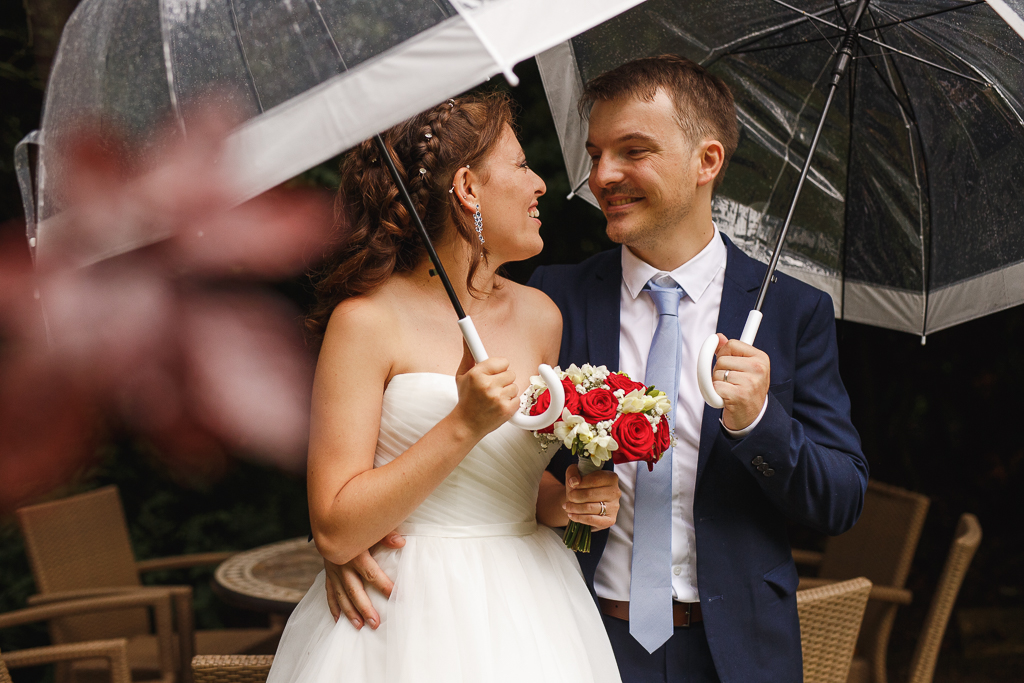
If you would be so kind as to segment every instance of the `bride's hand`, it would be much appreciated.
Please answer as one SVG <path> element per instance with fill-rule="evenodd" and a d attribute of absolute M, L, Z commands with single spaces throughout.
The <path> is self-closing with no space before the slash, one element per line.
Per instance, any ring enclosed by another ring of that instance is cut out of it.
<path fill-rule="evenodd" d="M 362 553 L 344 565 L 337 565 L 325 560 L 326 583 L 325 587 L 330 611 L 336 622 L 343 613 L 356 629 L 360 629 L 365 621 L 375 630 L 380 624 L 380 618 L 373 606 L 365 587 L 367 583 L 380 591 L 384 596 L 389 597 L 393 588 L 393 582 L 381 569 L 370 553 L 378 546 L 393 548 L 402 548 L 405 543 L 404 537 L 393 531 L 373 548 Z"/>
<path fill-rule="evenodd" d="M 507 421 L 519 407 L 519 390 L 514 382 L 515 374 L 509 370 L 508 360 L 501 358 L 492 358 L 477 364 L 464 341 L 464 354 L 456 376 L 459 397 L 459 401 L 453 413 L 473 434 L 483 436 L 497 428 Z"/>
<path fill-rule="evenodd" d="M 599 470 L 584 477 L 580 476 L 577 464 L 571 464 L 566 472 L 566 502 L 563 506 L 570 520 L 583 524 L 589 524 L 594 531 L 610 528 L 615 522 L 619 508 L 620 489 L 618 476 L 612 471 Z M 600 515 L 603 501 L 605 515 Z"/>

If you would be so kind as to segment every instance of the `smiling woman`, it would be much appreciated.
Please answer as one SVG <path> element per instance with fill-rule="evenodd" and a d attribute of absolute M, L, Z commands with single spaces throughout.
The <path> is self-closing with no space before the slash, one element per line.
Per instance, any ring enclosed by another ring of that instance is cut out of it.
<path fill-rule="evenodd" d="M 349 613 L 352 601 L 338 582 L 321 575 L 292 614 L 268 680 L 272 683 L 324 683 L 328 681 L 449 680 L 453 668 L 469 680 L 618 681 L 617 669 L 597 609 L 581 578 L 575 558 L 550 527 L 568 523 L 565 486 L 540 486 L 550 455 L 532 434 L 506 422 L 520 406 L 518 384 L 541 363 L 556 363 L 561 335 L 560 313 L 544 294 L 504 279 L 496 271 L 504 263 L 534 256 L 542 249 L 538 203 L 547 186 L 530 168 L 513 130 L 508 99 L 498 94 L 452 99 L 382 134 L 382 143 L 364 142 L 344 162 L 339 202 L 346 241 L 320 283 L 311 328 L 323 335 L 313 392 L 308 469 L 310 520 L 317 548 L 335 577 L 338 565 L 358 558 L 394 580 L 389 599 L 372 588 L 365 622 Z M 382 147 L 392 159 L 458 296 L 487 346 L 499 356 L 475 363 L 451 318 L 448 296 L 432 276 L 430 259 L 379 151 Z M 397 529 L 404 542 L 366 550 Z M 600 521 L 614 524 L 614 510 Z M 350 619 L 334 621 L 340 610 Z M 617 500 L 617 489 L 603 499 Z"/>

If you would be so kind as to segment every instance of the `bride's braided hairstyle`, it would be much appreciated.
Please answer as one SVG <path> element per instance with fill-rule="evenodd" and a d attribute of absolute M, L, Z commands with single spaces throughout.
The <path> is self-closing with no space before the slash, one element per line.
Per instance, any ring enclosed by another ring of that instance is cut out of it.
<path fill-rule="evenodd" d="M 315 278 L 316 303 L 306 321 L 308 331 L 319 340 L 335 307 L 349 297 L 370 293 L 383 284 L 393 273 L 410 271 L 426 258 L 426 250 L 373 139 L 362 142 L 347 155 L 341 166 L 341 182 L 335 204 L 336 232 L 340 245 Z M 431 239 L 437 241 L 445 237 L 449 225 L 473 249 L 467 283 L 471 294 L 476 294 L 471 280 L 487 252 L 476 235 L 472 220 L 450 190 L 457 170 L 468 165 L 479 175 L 484 158 L 503 133 L 504 126 L 513 124 L 510 98 L 502 93 L 463 96 L 436 106 L 381 134 Z"/>

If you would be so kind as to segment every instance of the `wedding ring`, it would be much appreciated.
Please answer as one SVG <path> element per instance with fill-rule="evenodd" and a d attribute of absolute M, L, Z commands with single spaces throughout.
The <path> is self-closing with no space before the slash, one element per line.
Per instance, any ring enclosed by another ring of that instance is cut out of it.
<path fill-rule="evenodd" d="M 604 501 L 600 501 L 600 510 L 598 514 L 598 516 L 606 516 L 606 510 L 607 512 L 606 504 Z"/>
<path fill-rule="evenodd" d="M 729 376 L 730 370 L 726 370 L 724 373 L 724 376 L 723 381 L 728 382 L 728 378 Z"/>

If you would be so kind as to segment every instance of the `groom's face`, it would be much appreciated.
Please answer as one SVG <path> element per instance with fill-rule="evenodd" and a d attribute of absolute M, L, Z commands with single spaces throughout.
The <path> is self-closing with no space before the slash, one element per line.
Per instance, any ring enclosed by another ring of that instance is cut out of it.
<path fill-rule="evenodd" d="M 630 98 L 595 102 L 590 114 L 587 147 L 592 163 L 588 184 L 608 221 L 607 232 L 613 241 L 641 249 L 652 249 L 664 235 L 676 228 L 691 213 L 700 163 L 697 146 L 687 139 L 677 120 L 676 107 L 665 90 L 659 90 L 651 102 Z"/>

